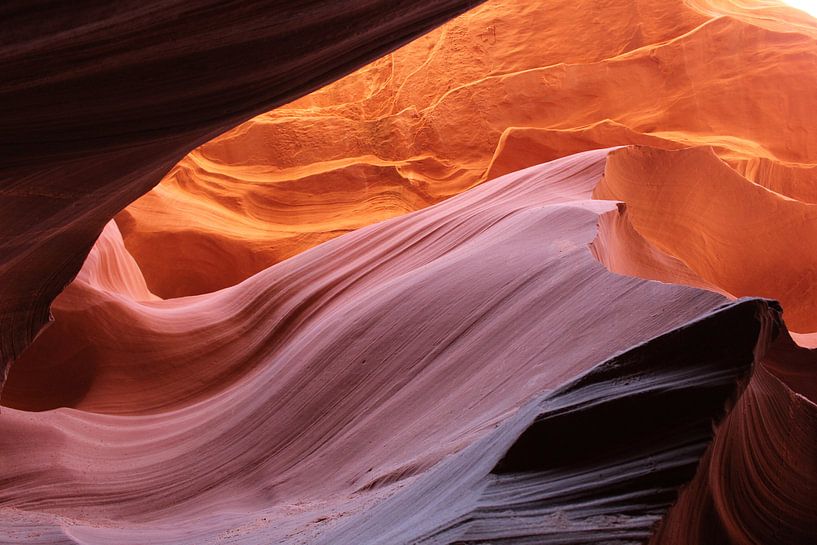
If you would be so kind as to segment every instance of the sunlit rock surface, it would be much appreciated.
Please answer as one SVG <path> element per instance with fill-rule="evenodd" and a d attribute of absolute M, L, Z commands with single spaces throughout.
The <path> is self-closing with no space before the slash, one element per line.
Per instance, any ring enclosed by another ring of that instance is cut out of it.
<path fill-rule="evenodd" d="M 257 8 L 190 9 L 173 4 L 122 12 L 79 10 L 73 20 L 53 11 L 47 25 L 10 10 L 20 24 L 0 53 L 16 59 L 6 114 L 16 123 L 45 96 L 86 102 L 88 110 L 51 106 L 19 134 L 2 203 L 6 215 L 2 297 L 4 362 L 17 355 L 38 328 L 52 298 L 76 271 L 94 236 L 102 231 L 76 277 L 54 301 L 52 322 L 14 363 L 0 401 L 0 542 L 17 544 L 506 543 L 580 544 L 795 545 L 817 542 L 817 367 L 814 281 L 817 219 L 817 21 L 772 1 L 553 2 L 489 1 L 333 84 L 219 134 L 252 114 L 294 98 L 467 8 L 469 3 L 316 3 L 313 11 L 290 10 L 300 33 L 270 27 Z M 64 66 L 85 67 L 41 80 L 27 72 L 25 49 L 66 43 Z M 188 38 L 156 50 L 142 38 L 170 36 L 207 19 Z M 93 16 L 101 19 L 102 34 L 56 32 Z M 275 53 L 301 66 L 303 79 L 284 83 Z M 140 75 L 142 64 L 170 79 L 125 84 L 108 78 Z M 84 80 L 100 82 L 99 97 L 68 93 Z M 121 50 L 107 50 L 105 35 L 128 27 Z M 208 84 L 183 90 L 172 85 L 185 77 Z M 170 169 L 160 185 L 111 218 Z M 31 27 L 54 40 L 25 41 Z M 96 63 L 79 64 L 81 51 L 95 51 Z M 212 68 L 229 57 L 234 73 Z M 215 135 L 172 167 L 181 154 Z"/>

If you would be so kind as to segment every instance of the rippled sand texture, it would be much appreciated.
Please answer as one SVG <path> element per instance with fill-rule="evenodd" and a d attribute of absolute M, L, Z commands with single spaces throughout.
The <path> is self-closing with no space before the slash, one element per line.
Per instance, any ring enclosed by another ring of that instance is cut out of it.
<path fill-rule="evenodd" d="M 4 308 L 47 308 L 50 292 L 28 290 L 68 280 L 71 266 L 48 268 L 60 259 L 81 260 L 85 240 L 102 230 L 77 276 L 53 302 L 53 321 L 15 362 L 2 395 L 0 418 L 0 543 L 49 545 L 364 544 L 499 544 L 805 545 L 817 541 L 817 362 L 816 279 L 817 261 L 817 21 L 772 2 L 683 1 L 488 2 L 341 80 L 234 128 L 186 155 L 153 191 L 110 218 L 169 166 L 169 159 L 203 140 L 183 137 L 162 161 L 149 153 L 131 157 L 127 169 L 113 159 L 129 139 L 117 140 L 111 156 L 89 154 L 71 176 L 112 172 L 110 199 L 101 202 L 102 186 L 85 186 L 83 199 L 51 217 L 42 177 L 15 201 L 3 201 L 16 225 L 48 217 L 59 227 L 10 261 L 4 279 L 31 272 L 31 279 L 0 287 Z M 335 11 L 342 21 L 370 16 L 370 33 L 394 25 L 413 35 L 464 7 L 464 2 L 437 3 L 437 8 L 371 2 L 372 11 Z M 221 23 L 251 56 L 253 37 L 238 19 Z M 202 94 L 241 106 L 244 115 L 259 106 L 214 86 Z M 38 325 L 7 316 L 16 343 Z M 359 54 L 371 57 L 392 42 L 374 40 Z M 315 54 L 340 67 L 343 48 Z M 207 125 L 213 134 L 231 125 L 224 117 Z"/>

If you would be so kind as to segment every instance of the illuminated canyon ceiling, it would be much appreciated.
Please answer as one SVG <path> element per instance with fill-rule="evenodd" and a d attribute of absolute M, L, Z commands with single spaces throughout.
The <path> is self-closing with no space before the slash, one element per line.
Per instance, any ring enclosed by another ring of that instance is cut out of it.
<path fill-rule="evenodd" d="M 817 535 L 817 18 L 775 0 L 341 0 L 226 2 L 214 0 L 50 3 L 14 1 L 0 5 L 0 113 L 0 362 L 5 376 L 0 409 L 0 544 L 52 545 L 491 544 L 814 545 Z"/>

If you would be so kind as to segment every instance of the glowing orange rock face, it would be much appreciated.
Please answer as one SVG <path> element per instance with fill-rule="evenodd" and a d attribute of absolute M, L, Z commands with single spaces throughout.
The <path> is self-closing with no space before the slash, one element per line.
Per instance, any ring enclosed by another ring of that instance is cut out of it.
<path fill-rule="evenodd" d="M 817 341 L 817 130 L 817 23 L 783 7 L 708 0 L 490 2 L 333 85 L 245 123 L 195 150 L 171 170 L 161 184 L 108 223 L 76 279 L 53 304 L 54 322 L 18 361 L 7 383 L 0 423 L 0 541 L 37 536 L 70 543 L 210 543 L 225 537 L 237 543 L 519 542 L 786 545 L 812 542 L 817 524 L 817 352 L 801 347 Z"/>
<path fill-rule="evenodd" d="M 276 262 L 349 230 L 435 203 L 490 178 L 580 151 L 623 144 L 637 144 L 669 149 L 704 144 L 753 181 L 800 200 L 814 199 L 813 180 L 817 141 L 810 118 L 817 109 L 817 23 L 800 13 L 780 6 L 759 7 L 727 2 L 630 1 L 626 2 L 489 2 L 363 69 L 290 105 L 257 117 L 196 150 L 172 170 L 160 186 L 117 217 L 127 246 L 141 265 L 151 290 L 164 297 L 202 293 L 231 285 Z"/>
<path fill-rule="evenodd" d="M 795 332 L 809 332 L 817 330 L 817 236 L 817 205 L 796 201 L 752 183 L 731 169 L 705 147 L 676 151 L 664 151 L 647 148 L 626 148 L 610 154 L 603 179 L 594 191 L 594 198 L 626 201 L 634 228 L 663 251 L 680 259 L 701 277 L 736 297 L 759 296 L 777 299 L 782 303 L 787 324 Z"/>

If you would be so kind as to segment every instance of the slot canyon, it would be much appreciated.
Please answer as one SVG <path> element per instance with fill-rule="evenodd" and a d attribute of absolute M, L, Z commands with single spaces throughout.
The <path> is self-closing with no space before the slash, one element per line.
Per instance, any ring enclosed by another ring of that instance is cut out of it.
<path fill-rule="evenodd" d="M 140 0 L 63 2 L 11 0 L 0 8 L 0 365 L 0 545 L 540 544 L 545 545 L 817 545 L 817 20 L 807 4 L 765 0 Z"/>

